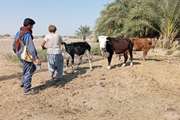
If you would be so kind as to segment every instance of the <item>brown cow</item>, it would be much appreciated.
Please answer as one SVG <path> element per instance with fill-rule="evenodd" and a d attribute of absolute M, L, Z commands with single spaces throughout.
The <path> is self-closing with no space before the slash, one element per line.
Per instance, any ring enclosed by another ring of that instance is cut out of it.
<path fill-rule="evenodd" d="M 134 47 L 133 48 L 134 51 L 143 51 L 143 60 L 145 60 L 149 50 L 152 48 L 154 49 L 156 44 L 156 41 L 158 41 L 154 38 L 131 38 L 131 40 L 133 44 Z"/>
<path fill-rule="evenodd" d="M 106 58 L 107 56 L 108 62 L 108 69 L 112 68 L 111 67 L 111 65 L 112 57 L 114 53 L 119 54 L 123 54 L 125 59 L 124 60 L 124 64 L 122 66 L 123 68 L 126 64 L 128 59 L 128 53 L 129 51 L 130 59 L 130 65 L 133 66 L 133 44 L 132 44 L 130 39 L 126 38 L 116 37 L 117 38 L 105 36 L 100 36 L 99 35 L 98 40 L 100 44 L 100 49 L 102 53 Z"/>

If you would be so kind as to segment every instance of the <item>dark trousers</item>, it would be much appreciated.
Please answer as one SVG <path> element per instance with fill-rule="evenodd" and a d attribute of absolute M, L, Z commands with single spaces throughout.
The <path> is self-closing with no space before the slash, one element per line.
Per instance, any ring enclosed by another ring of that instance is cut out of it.
<path fill-rule="evenodd" d="M 31 62 L 29 62 L 23 61 L 23 79 L 22 83 L 24 87 L 24 92 L 28 92 L 31 88 L 31 86 L 32 76 L 36 69 L 36 66 Z"/>

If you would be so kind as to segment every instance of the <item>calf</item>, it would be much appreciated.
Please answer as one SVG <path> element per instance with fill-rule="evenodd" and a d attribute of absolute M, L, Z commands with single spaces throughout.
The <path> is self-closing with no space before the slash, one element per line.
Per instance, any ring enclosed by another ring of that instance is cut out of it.
<path fill-rule="evenodd" d="M 67 45 L 64 41 L 62 44 L 63 44 L 65 49 L 66 53 L 68 53 L 71 58 L 71 59 L 71 64 L 74 65 L 74 59 L 75 55 L 79 56 L 81 60 L 83 58 L 81 57 L 85 54 L 87 55 L 89 63 L 90 69 L 91 70 L 92 70 L 92 66 L 91 53 L 90 55 L 91 50 L 91 46 L 86 42 L 76 42 L 68 44 Z M 67 66 L 69 66 L 69 61 L 70 59 L 67 59 L 66 62 Z"/>
<path fill-rule="evenodd" d="M 156 40 L 155 39 L 147 38 L 131 38 L 131 40 L 133 44 L 134 47 L 133 48 L 134 51 L 143 51 L 143 59 L 144 61 L 147 55 L 149 50 L 152 48 L 154 49 L 156 44 Z"/>

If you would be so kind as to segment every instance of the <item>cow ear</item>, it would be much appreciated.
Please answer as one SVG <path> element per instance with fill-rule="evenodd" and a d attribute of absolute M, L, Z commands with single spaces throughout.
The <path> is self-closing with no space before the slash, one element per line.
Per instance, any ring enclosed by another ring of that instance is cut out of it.
<path fill-rule="evenodd" d="M 111 37 L 108 37 L 105 39 L 110 40 L 111 40 Z"/>

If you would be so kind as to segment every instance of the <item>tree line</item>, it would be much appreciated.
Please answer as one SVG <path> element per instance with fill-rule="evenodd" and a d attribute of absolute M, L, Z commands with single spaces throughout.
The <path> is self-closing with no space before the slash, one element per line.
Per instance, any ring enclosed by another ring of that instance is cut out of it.
<path fill-rule="evenodd" d="M 96 35 L 120 36 L 135 37 L 157 37 L 162 40 L 165 43 L 163 44 L 170 45 L 166 47 L 170 47 L 171 43 L 175 40 L 176 37 L 180 37 L 180 0 L 115 0 L 106 6 L 102 11 L 100 16 L 97 20 L 95 31 Z"/>

